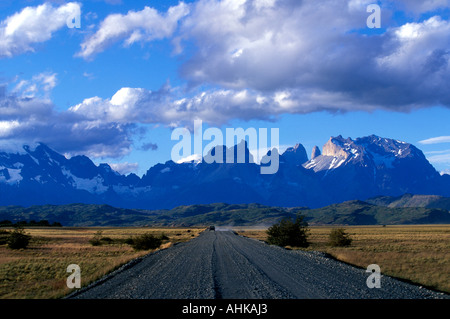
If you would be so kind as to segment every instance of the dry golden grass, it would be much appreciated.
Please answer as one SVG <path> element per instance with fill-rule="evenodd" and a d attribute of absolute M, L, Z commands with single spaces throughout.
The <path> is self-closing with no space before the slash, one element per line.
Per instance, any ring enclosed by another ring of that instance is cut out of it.
<path fill-rule="evenodd" d="M 116 243 L 94 247 L 88 242 L 98 230 L 102 230 L 102 236 L 114 239 L 124 239 L 148 232 L 158 235 L 164 233 L 170 239 L 162 245 L 161 249 L 167 248 L 176 242 L 188 240 L 198 235 L 203 229 L 194 228 L 35 228 L 26 230 L 33 238 L 28 249 L 15 251 L 0 245 L 0 298 L 59 298 L 70 292 L 66 285 L 66 280 L 69 275 L 66 271 L 68 264 L 78 264 L 81 268 L 81 277 L 83 286 L 110 272 L 130 260 L 149 253 L 148 251 L 136 251 L 126 244 Z M 338 259 L 364 268 L 374 263 L 379 265 L 383 274 L 405 279 L 443 291 L 450 292 L 450 225 L 441 225 L 437 226 L 348 226 L 344 228 L 351 236 L 353 240 L 351 247 L 341 248 L 327 246 L 328 235 L 333 227 L 311 227 L 309 240 L 312 245 L 306 250 L 317 250 L 326 252 Z M 237 232 L 248 237 L 266 240 L 265 229 L 235 228 Z"/>
<path fill-rule="evenodd" d="M 334 227 L 310 227 L 309 241 L 312 245 L 306 250 L 316 250 L 325 252 L 342 261 L 364 268 L 371 264 L 378 264 L 383 274 L 407 280 L 432 288 L 450 293 L 450 225 L 417 225 L 412 226 L 349 226 L 343 227 L 353 240 L 351 247 L 331 247 L 327 244 L 330 231 Z M 235 230 L 242 235 L 263 240 L 267 239 L 266 229 L 251 229 L 241 228 Z"/>
<path fill-rule="evenodd" d="M 66 272 L 67 266 L 71 264 L 78 264 L 81 269 L 81 281 L 83 286 L 87 285 L 131 260 L 149 253 L 149 251 L 136 251 L 129 245 L 115 241 L 111 244 L 106 244 L 99 246 L 92 246 L 88 241 L 101 229 L 103 237 L 108 237 L 112 239 L 124 239 L 145 233 L 151 233 L 155 235 L 165 234 L 169 239 L 162 244 L 160 249 L 168 248 L 174 243 L 189 240 L 197 236 L 204 229 L 196 228 L 129 228 L 30 228 L 25 231 L 32 236 L 29 248 L 20 250 L 11 250 L 4 245 L 0 246 L 0 298 L 7 299 L 37 298 L 42 299 L 61 297 L 73 291 L 66 287 L 67 277 L 71 274 Z"/>

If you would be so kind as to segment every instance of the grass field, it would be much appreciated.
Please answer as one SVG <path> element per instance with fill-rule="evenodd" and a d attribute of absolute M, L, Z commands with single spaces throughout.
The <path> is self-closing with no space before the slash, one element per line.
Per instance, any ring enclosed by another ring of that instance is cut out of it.
<path fill-rule="evenodd" d="M 5 299 L 40 298 L 38 299 L 59 298 L 72 291 L 66 285 L 67 277 L 71 274 L 66 272 L 67 266 L 71 264 L 78 264 L 81 269 L 81 282 L 84 286 L 117 268 L 130 260 L 147 254 L 152 251 L 136 251 L 129 245 L 122 242 L 127 238 L 145 233 L 151 233 L 158 236 L 164 233 L 169 239 L 164 241 L 160 248 L 166 248 L 177 242 L 186 241 L 197 236 L 204 229 L 198 228 L 29 228 L 24 231 L 33 237 L 27 249 L 11 250 L 4 245 L 0 245 L 0 298 Z M 102 236 L 112 239 L 111 243 L 93 247 L 89 242 L 100 229 Z"/>
<path fill-rule="evenodd" d="M 450 225 L 423 225 L 418 226 L 349 226 L 343 227 L 353 240 L 350 247 L 331 247 L 327 244 L 330 231 L 334 227 L 310 227 L 310 234 L 309 239 L 310 247 L 305 250 L 316 250 L 328 253 L 339 260 L 364 268 L 371 264 L 378 264 L 383 274 L 407 280 L 438 290 L 450 293 Z M 266 229 L 236 228 L 237 233 L 249 237 L 265 240 L 267 238 Z"/>

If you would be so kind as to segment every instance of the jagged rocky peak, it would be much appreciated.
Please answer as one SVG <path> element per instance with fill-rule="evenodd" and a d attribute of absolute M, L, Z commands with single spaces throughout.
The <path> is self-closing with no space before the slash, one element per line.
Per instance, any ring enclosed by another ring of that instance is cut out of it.
<path fill-rule="evenodd" d="M 375 135 L 371 135 L 366 137 L 358 138 L 355 141 L 356 143 L 365 147 L 368 151 L 372 153 L 383 154 L 390 156 L 402 157 L 406 157 L 409 155 L 421 155 L 421 151 L 416 148 L 412 145 L 408 143 L 401 141 L 393 139 L 387 138 L 383 138 Z"/>
<path fill-rule="evenodd" d="M 422 152 L 409 143 L 393 139 L 380 137 L 375 135 L 371 135 L 366 137 L 358 138 L 354 140 L 350 138 L 345 139 L 340 134 L 339 136 L 330 138 L 328 142 L 324 145 L 322 155 L 334 157 L 342 157 L 346 159 L 350 157 L 356 158 L 360 155 L 364 156 L 368 154 L 372 158 L 377 159 L 381 156 L 382 157 L 403 158 L 409 156 L 416 156 L 424 158 Z"/>
<path fill-rule="evenodd" d="M 331 137 L 328 141 L 323 147 L 323 150 L 322 155 L 327 156 L 338 157 L 342 157 L 347 158 L 350 154 L 349 150 L 353 148 L 353 149 L 357 148 L 354 142 L 351 138 L 344 139 L 340 134 L 338 137 Z"/>
<path fill-rule="evenodd" d="M 65 157 L 46 145 L 46 144 L 39 142 L 34 145 L 34 146 L 30 147 L 29 145 L 24 145 L 23 148 L 27 153 L 40 160 L 48 161 L 51 160 L 55 160 L 59 162 L 63 162 L 67 159 Z"/>
<path fill-rule="evenodd" d="M 211 163 L 216 162 L 221 160 L 222 163 L 241 163 L 242 161 L 246 163 L 255 163 L 253 156 L 250 152 L 247 141 L 242 140 L 237 144 L 228 148 L 226 145 L 218 145 L 212 148 L 203 159 L 207 163 Z"/>
<path fill-rule="evenodd" d="M 321 152 L 318 146 L 314 146 L 312 150 L 311 160 L 312 159 L 313 159 L 321 155 Z"/>
<path fill-rule="evenodd" d="M 289 147 L 281 156 L 283 161 L 286 162 L 298 165 L 300 165 L 308 161 L 308 157 L 306 151 L 306 150 L 302 144 L 298 143 L 293 147 Z"/>

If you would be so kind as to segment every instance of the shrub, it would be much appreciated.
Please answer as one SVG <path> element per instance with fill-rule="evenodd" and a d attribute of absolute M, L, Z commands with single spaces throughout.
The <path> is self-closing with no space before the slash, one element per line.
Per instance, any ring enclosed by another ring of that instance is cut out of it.
<path fill-rule="evenodd" d="M 92 239 L 89 240 L 89 243 L 93 246 L 98 246 L 102 245 L 102 240 L 101 242 L 102 236 L 102 231 L 97 231 Z"/>
<path fill-rule="evenodd" d="M 137 250 L 147 250 L 159 248 L 162 243 L 162 239 L 154 236 L 155 235 L 149 234 L 143 234 L 141 235 L 136 237 L 132 239 L 132 247 Z"/>
<path fill-rule="evenodd" d="M 125 245 L 126 244 L 133 245 L 134 241 L 132 237 L 130 237 L 124 240 Z"/>
<path fill-rule="evenodd" d="M 169 237 L 163 233 L 162 233 L 159 238 L 163 241 L 165 240 L 169 240 Z"/>
<path fill-rule="evenodd" d="M 348 234 L 346 233 L 344 229 L 340 228 L 336 228 L 331 230 L 329 237 L 329 245 L 335 247 L 341 247 L 350 246 L 352 240 Z"/>
<path fill-rule="evenodd" d="M 8 226 L 12 226 L 14 224 L 9 220 L 3 220 L 1 221 L 0 222 L 0 227 Z"/>
<path fill-rule="evenodd" d="M 31 238 L 32 237 L 24 232 L 23 228 L 17 227 L 15 230 L 10 233 L 7 239 L 7 246 L 11 249 L 25 249 L 28 245 Z"/>
<path fill-rule="evenodd" d="M 50 224 L 48 220 L 42 220 L 37 223 L 35 224 L 38 226 L 46 226 L 46 227 L 50 226 Z"/>
<path fill-rule="evenodd" d="M 0 245 L 4 245 L 7 244 L 8 238 L 10 233 L 8 231 L 4 230 L 1 230 L 0 228 Z"/>
<path fill-rule="evenodd" d="M 269 244 L 274 245 L 283 246 L 304 247 L 308 247 L 309 245 L 307 238 L 309 234 L 308 224 L 304 220 L 304 216 L 299 215 L 294 222 L 291 218 L 284 218 L 278 223 L 273 225 L 267 230 L 268 238 L 267 240 Z"/>
<path fill-rule="evenodd" d="M 115 241 L 111 238 L 109 237 L 104 237 L 100 238 L 100 241 L 103 243 L 111 244 Z"/>

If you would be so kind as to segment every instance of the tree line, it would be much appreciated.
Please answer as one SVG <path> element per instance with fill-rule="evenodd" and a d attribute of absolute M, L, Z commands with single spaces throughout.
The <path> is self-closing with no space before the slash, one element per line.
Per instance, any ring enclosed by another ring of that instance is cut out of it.
<path fill-rule="evenodd" d="M 62 227 L 62 223 L 56 222 L 51 223 L 47 220 L 41 220 L 37 222 L 35 220 L 27 221 L 23 221 L 15 222 L 15 223 L 9 220 L 4 220 L 0 221 L 0 227 Z"/>

